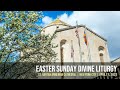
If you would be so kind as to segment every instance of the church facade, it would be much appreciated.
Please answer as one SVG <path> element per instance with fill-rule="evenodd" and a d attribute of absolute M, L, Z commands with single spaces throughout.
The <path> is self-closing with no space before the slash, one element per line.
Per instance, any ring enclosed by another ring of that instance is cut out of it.
<path fill-rule="evenodd" d="M 79 25 L 73 26 L 69 25 L 62 21 L 58 18 L 57 19 L 45 27 L 43 28 L 44 34 L 49 34 L 51 35 L 56 32 L 56 36 L 58 36 L 51 42 L 58 45 L 58 47 L 53 50 L 57 53 L 57 57 L 59 59 L 55 62 L 62 62 L 60 63 L 69 62 L 98 62 L 102 63 L 106 62 L 110 62 L 110 59 L 107 44 L 107 40 L 102 37 L 94 32 L 84 25 Z"/>

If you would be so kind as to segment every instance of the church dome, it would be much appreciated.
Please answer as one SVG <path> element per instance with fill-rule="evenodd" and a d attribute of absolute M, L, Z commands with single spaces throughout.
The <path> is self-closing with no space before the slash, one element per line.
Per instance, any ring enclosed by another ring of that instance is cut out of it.
<path fill-rule="evenodd" d="M 61 25 L 66 26 L 70 26 L 70 25 L 62 21 L 58 18 L 56 19 L 52 22 L 46 26 L 44 28 L 52 26 Z"/>
<path fill-rule="evenodd" d="M 72 27 L 66 23 L 62 21 L 58 18 L 56 19 L 52 22 L 43 28 L 42 31 L 46 34 L 51 34 L 52 35 L 56 30 L 65 28 Z"/>

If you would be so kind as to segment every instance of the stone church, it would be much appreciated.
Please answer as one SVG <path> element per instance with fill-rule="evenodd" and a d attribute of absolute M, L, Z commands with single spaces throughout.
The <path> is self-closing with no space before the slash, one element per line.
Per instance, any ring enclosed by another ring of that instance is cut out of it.
<path fill-rule="evenodd" d="M 72 26 L 62 21 L 58 18 L 43 28 L 44 34 L 48 34 L 52 35 L 55 31 L 57 36 L 53 41 L 53 43 L 57 44 L 59 46 L 53 50 L 58 54 L 57 56 L 58 60 L 55 62 L 62 62 L 60 63 L 67 62 L 99 62 L 103 63 L 106 62 L 110 62 L 110 59 L 107 44 L 107 40 L 101 36 L 94 32 L 90 29 L 84 25 L 80 25 Z"/>

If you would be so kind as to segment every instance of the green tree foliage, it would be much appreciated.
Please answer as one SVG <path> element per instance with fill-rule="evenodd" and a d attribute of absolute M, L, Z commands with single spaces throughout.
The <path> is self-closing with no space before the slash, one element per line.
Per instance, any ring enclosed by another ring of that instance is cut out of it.
<path fill-rule="evenodd" d="M 55 39 L 55 34 L 53 34 L 53 36 L 42 34 L 42 29 L 40 25 L 36 24 L 43 16 L 42 12 L 38 11 L 0 11 L 0 23 L 4 24 L 2 25 L 4 26 L 0 28 L 0 67 L 0 78 L 19 78 L 29 71 L 33 66 L 31 65 L 29 68 L 25 69 L 25 67 L 19 64 L 21 63 L 19 62 L 37 62 L 42 63 L 43 61 L 45 65 L 46 64 L 52 62 L 52 60 L 56 60 L 56 53 L 52 50 L 57 46 L 54 46 L 52 42 L 51 42 L 54 37 Z M 22 54 L 22 55 L 20 54 L 21 52 Z M 20 66 L 21 66 L 22 67 L 17 67 Z M 8 64 L 9 63 L 11 64 Z M 22 68 L 24 69 L 21 69 Z"/>

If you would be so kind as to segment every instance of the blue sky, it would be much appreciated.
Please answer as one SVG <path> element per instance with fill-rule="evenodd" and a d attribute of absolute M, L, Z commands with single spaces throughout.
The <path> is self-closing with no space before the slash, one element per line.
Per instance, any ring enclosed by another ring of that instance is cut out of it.
<path fill-rule="evenodd" d="M 71 11 L 43 11 L 44 16 L 48 16 L 54 18 L 55 18 L 60 15 L 66 13 L 69 15 L 73 12 Z"/>
<path fill-rule="evenodd" d="M 98 34 L 102 36 L 108 40 L 108 48 L 111 60 L 115 59 L 119 57 L 120 57 L 120 11 L 43 11 L 44 16 L 41 21 L 40 24 L 43 26 L 45 26 L 51 22 L 58 17 L 63 21 L 71 25 L 75 25 L 76 23 L 77 20 L 78 22 L 78 24 L 82 24 L 85 25 L 92 30 Z"/>

